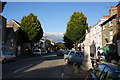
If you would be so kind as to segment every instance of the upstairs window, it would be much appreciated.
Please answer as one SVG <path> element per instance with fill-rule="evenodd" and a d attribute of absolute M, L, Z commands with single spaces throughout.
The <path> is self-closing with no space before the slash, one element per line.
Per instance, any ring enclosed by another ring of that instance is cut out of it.
<path fill-rule="evenodd" d="M 103 24 L 103 30 L 107 29 L 106 28 L 105 24 L 104 26 Z"/>
<path fill-rule="evenodd" d="M 109 22 L 109 27 L 113 26 L 112 20 L 110 21 Z"/>
<path fill-rule="evenodd" d="M 110 41 L 112 41 L 113 37 L 113 30 L 110 30 Z"/>

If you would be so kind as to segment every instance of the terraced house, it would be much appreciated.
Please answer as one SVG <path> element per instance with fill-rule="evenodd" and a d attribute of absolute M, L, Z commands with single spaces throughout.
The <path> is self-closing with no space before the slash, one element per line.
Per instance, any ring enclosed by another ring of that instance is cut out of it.
<path fill-rule="evenodd" d="M 117 44 L 118 54 L 120 58 L 120 1 L 119 4 L 117 6 L 117 35 L 118 33 L 117 38 Z"/>
<path fill-rule="evenodd" d="M 90 48 L 90 52 L 91 56 L 95 56 L 93 57 L 97 56 L 98 49 L 102 47 L 102 35 L 101 26 L 100 26 L 103 22 L 107 20 L 109 16 L 105 16 L 105 15 L 94 25 L 89 27 L 90 33 L 90 44 L 91 44 Z M 102 50 L 98 50 L 100 51 L 101 54 L 102 52 Z"/>
<path fill-rule="evenodd" d="M 116 35 L 117 31 L 117 25 L 116 27 L 117 22 L 116 24 L 117 14 L 117 7 L 115 6 L 111 6 L 111 9 L 109 11 L 109 17 L 106 21 L 101 24 L 102 28 L 101 26 L 102 30 L 102 46 L 105 46 L 107 44 L 112 44 L 116 45 L 116 43 L 117 39 L 115 35 Z"/>
<path fill-rule="evenodd" d="M 107 62 L 110 62 L 111 61 L 110 57 L 111 55 L 113 59 L 114 57 L 114 60 L 118 61 L 117 46 L 117 7 L 115 6 L 111 6 L 111 9 L 109 11 L 109 17 L 106 21 L 101 24 L 102 28 L 101 26 L 102 30 L 102 46 L 104 47 L 102 47 L 104 51 L 104 55 Z"/>

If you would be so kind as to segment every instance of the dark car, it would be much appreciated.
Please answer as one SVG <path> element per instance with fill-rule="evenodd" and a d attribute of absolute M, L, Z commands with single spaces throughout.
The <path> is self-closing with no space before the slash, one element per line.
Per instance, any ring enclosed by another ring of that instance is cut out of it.
<path fill-rule="evenodd" d="M 93 69 L 90 69 L 89 72 L 88 76 L 88 80 L 120 80 L 120 68 L 117 67 L 113 65 L 105 63 L 102 63 L 100 64 Z"/>
<path fill-rule="evenodd" d="M 64 56 L 65 51 L 64 50 L 60 50 L 57 52 L 57 56 Z"/>

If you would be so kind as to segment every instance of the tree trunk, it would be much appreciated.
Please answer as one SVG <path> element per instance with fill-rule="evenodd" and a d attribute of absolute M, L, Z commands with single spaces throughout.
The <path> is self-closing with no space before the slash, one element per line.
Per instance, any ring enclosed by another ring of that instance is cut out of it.
<path fill-rule="evenodd" d="M 75 50 L 78 50 L 78 41 L 76 41 L 75 46 Z"/>

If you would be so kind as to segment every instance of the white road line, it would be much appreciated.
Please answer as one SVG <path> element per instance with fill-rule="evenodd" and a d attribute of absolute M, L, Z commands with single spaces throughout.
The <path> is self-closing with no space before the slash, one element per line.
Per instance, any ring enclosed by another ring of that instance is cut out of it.
<path fill-rule="evenodd" d="M 61 78 L 63 78 L 64 74 L 63 72 Z"/>
<path fill-rule="evenodd" d="M 24 67 L 13 72 L 13 73 L 17 73 L 17 72 L 22 70 L 28 67 L 32 66 L 32 64 L 29 65 Z"/>

